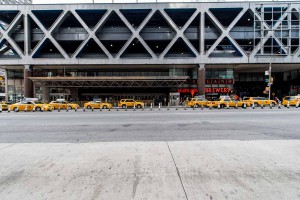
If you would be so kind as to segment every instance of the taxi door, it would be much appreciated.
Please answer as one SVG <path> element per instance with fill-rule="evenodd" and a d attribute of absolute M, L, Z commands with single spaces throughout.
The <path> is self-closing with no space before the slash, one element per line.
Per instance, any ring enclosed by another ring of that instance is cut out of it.
<path fill-rule="evenodd" d="M 231 100 L 227 98 L 225 98 L 223 99 L 224 105 L 226 108 L 227 106 L 228 104 L 230 107 Z M 222 100 L 221 101 L 222 103 Z"/>
<path fill-rule="evenodd" d="M 60 103 L 61 109 L 66 109 L 68 105 L 67 102 L 64 101 Z"/>
<path fill-rule="evenodd" d="M 135 101 L 133 100 L 129 100 L 125 101 L 128 102 L 127 106 L 129 107 L 133 107 L 135 103 Z"/>
<path fill-rule="evenodd" d="M 269 100 L 265 98 L 263 98 L 264 100 L 263 99 L 264 105 L 269 105 L 270 104 L 270 100 Z"/>
<path fill-rule="evenodd" d="M 235 101 L 231 99 L 229 105 L 231 107 L 235 107 Z"/>
<path fill-rule="evenodd" d="M 53 102 L 50 104 L 56 111 L 58 109 L 58 105 L 57 102 Z"/>
<path fill-rule="evenodd" d="M 100 109 L 100 101 L 96 101 L 94 104 L 94 108 L 96 109 Z M 103 107 L 103 106 L 102 105 L 102 107 Z"/>
<path fill-rule="evenodd" d="M 23 103 L 21 103 L 18 105 L 17 106 L 19 110 L 20 111 L 24 111 L 25 109 L 25 105 L 27 104 Z"/>
<path fill-rule="evenodd" d="M 261 98 L 255 98 L 255 99 L 259 105 L 265 104 L 265 101 Z"/>
<path fill-rule="evenodd" d="M 32 111 L 34 107 L 34 104 L 31 102 L 27 102 L 27 111 Z"/>

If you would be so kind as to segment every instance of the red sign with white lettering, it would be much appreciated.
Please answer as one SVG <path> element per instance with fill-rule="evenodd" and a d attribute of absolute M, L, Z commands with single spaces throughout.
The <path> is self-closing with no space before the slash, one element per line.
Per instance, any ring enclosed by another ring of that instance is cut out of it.
<path fill-rule="evenodd" d="M 231 92 L 231 89 L 229 88 L 205 88 L 205 92 L 208 93 L 219 93 L 226 94 Z M 181 93 L 191 93 L 192 95 L 198 92 L 198 89 L 182 88 L 183 89 L 178 89 L 178 92 Z"/>
<path fill-rule="evenodd" d="M 226 93 L 230 93 L 231 91 L 231 89 L 229 88 L 206 88 L 205 91 L 207 93 L 224 93 L 222 94 Z"/>

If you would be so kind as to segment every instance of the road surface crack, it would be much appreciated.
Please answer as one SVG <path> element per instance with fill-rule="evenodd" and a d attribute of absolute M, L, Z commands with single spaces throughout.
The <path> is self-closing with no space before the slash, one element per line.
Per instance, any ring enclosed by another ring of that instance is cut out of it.
<path fill-rule="evenodd" d="M 10 145 L 9 145 L 0 149 L 0 152 L 2 150 L 13 146 L 17 144 L 12 144 Z"/>
<path fill-rule="evenodd" d="M 176 169 L 177 173 L 178 176 L 183 190 L 186 198 L 186 200 L 188 200 L 188 197 L 183 183 L 179 170 L 177 166 L 173 155 L 171 151 L 170 147 L 168 143 L 168 141 L 166 141 L 166 143 L 167 145 L 171 156 Z"/>

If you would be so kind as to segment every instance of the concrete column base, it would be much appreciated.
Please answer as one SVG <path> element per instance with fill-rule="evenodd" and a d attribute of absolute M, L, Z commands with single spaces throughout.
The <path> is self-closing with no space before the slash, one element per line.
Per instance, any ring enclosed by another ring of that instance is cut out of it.
<path fill-rule="evenodd" d="M 78 88 L 72 88 L 71 87 L 70 92 L 71 97 L 77 99 L 78 97 Z"/>
<path fill-rule="evenodd" d="M 24 68 L 24 97 L 27 98 L 32 98 L 33 96 L 33 82 L 28 78 L 31 77 L 32 77 L 32 70 L 30 66 L 28 65 L 27 64 Z"/>
<path fill-rule="evenodd" d="M 205 70 L 204 66 L 200 66 L 198 69 L 198 78 L 197 82 L 198 88 L 198 95 L 205 95 Z"/>
<path fill-rule="evenodd" d="M 44 102 L 48 102 L 46 103 L 50 102 L 50 88 L 48 87 L 43 87 L 42 90 L 42 101 Z"/>

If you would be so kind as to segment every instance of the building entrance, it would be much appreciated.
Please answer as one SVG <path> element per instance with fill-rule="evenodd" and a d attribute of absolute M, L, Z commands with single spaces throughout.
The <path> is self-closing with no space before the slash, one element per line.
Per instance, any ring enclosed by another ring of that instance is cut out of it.
<path fill-rule="evenodd" d="M 166 105 L 169 99 L 169 95 L 168 95 L 172 89 L 170 88 L 80 88 L 78 92 L 78 94 L 79 100 L 83 101 L 100 100 L 104 102 L 116 103 L 120 101 L 122 99 L 131 99 L 140 100 L 149 105 L 152 103 L 155 105 L 158 105 L 158 103 L 163 103 L 161 104 Z"/>

